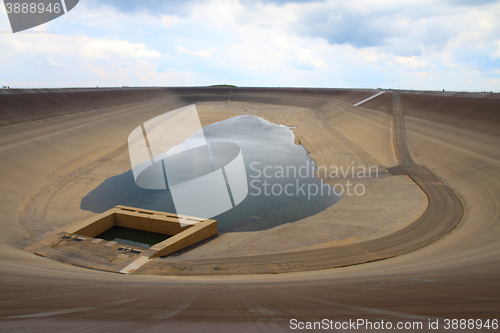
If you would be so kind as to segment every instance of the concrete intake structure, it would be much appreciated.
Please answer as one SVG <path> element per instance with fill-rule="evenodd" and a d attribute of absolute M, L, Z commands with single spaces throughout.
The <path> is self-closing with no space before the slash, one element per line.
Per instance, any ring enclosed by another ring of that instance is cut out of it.
<path fill-rule="evenodd" d="M 90 219 L 82 221 L 67 227 L 59 233 L 26 248 L 29 251 L 42 256 L 79 266 L 129 274 L 153 258 L 163 257 L 213 236 L 218 233 L 217 221 L 213 220 L 169 213 L 123 206 L 118 206 Z M 172 236 L 150 247 L 149 249 L 136 246 L 131 246 L 112 241 L 106 241 L 95 237 L 115 226 Z"/>

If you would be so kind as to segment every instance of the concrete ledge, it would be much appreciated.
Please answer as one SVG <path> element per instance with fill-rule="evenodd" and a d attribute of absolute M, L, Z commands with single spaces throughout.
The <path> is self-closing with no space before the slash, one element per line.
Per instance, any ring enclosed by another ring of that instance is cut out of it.
<path fill-rule="evenodd" d="M 158 257 L 165 256 L 174 252 L 201 241 L 218 233 L 217 221 L 213 220 L 156 211 L 124 206 L 116 206 L 116 207 L 92 219 L 69 226 L 65 231 L 69 234 L 73 234 L 90 237 L 95 237 L 105 231 L 114 226 L 118 226 L 150 232 L 161 233 L 172 237 L 160 243 L 154 245 L 149 249 L 157 251 L 153 257 Z"/>
<path fill-rule="evenodd" d="M 64 262 L 80 266 L 124 273 L 131 273 L 147 262 L 151 258 L 162 257 L 197 243 L 218 233 L 217 221 L 214 220 L 123 206 L 116 206 L 115 208 L 89 219 L 79 222 L 67 227 L 61 232 L 25 249 L 40 255 Z M 148 248 L 133 247 L 113 241 L 104 241 L 96 237 L 114 226 L 119 226 L 144 231 L 164 234 L 171 237 Z"/>
<path fill-rule="evenodd" d="M 151 257 L 162 257 L 199 242 L 209 237 L 217 234 L 218 230 L 217 221 L 211 220 L 205 220 L 205 221 L 197 223 L 193 225 L 188 229 L 160 243 L 154 245 L 149 249 L 156 251 Z"/>

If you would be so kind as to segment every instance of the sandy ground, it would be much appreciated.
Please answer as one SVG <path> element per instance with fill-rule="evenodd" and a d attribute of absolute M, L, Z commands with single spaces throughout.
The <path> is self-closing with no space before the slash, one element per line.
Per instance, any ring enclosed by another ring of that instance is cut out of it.
<path fill-rule="evenodd" d="M 182 260 L 169 258 L 161 260 L 151 260 L 136 270 L 134 274 L 185 275 L 200 275 L 284 273 L 293 271 L 316 270 L 337 267 L 344 267 L 386 259 L 402 255 L 420 249 L 441 239 L 457 228 L 463 219 L 465 212 L 464 204 L 457 194 L 424 166 L 415 163 L 408 148 L 403 118 L 403 112 L 399 92 L 392 92 L 393 125 L 393 139 L 394 151 L 399 164 L 395 167 L 386 170 L 392 175 L 408 175 L 425 193 L 428 199 L 428 204 L 423 214 L 410 224 L 392 233 L 378 238 L 366 240 L 362 242 L 345 242 L 339 246 L 332 242 L 327 246 L 318 247 L 313 249 L 306 249 L 300 248 L 296 251 L 249 255 L 238 257 L 210 258 Z M 357 156 L 363 156 L 367 154 L 358 149 Z M 369 161 L 369 156 L 364 158 Z"/>
<path fill-rule="evenodd" d="M 180 259 L 209 258 L 261 254 L 312 248 L 323 246 L 340 245 L 377 238 L 403 228 L 418 218 L 427 206 L 427 197 L 407 176 L 387 176 L 383 167 L 379 178 L 355 180 L 356 184 L 364 184 L 367 193 L 362 196 L 346 196 L 338 203 L 318 214 L 306 219 L 263 231 L 239 233 L 226 233 L 204 245 L 175 256 Z M 334 166 L 345 167 L 352 166 L 352 162 L 357 166 L 392 166 L 396 164 L 391 141 L 391 117 L 381 114 L 377 121 L 358 115 L 352 115 L 336 105 L 330 104 L 320 110 L 264 104 L 235 102 L 227 103 L 207 102 L 196 105 L 202 121 L 210 122 L 233 115 L 252 115 L 261 117 L 273 122 L 298 127 L 293 129 L 296 136 L 296 143 L 302 144 L 319 166 Z M 326 179 L 324 172 L 319 176 L 332 185 L 346 183 L 345 179 Z M 355 130 L 354 122 L 358 122 L 358 128 L 370 128 L 370 131 Z M 343 132 L 348 133 L 348 138 L 334 128 L 343 128 Z M 345 102 L 337 102 L 345 108 L 349 108 L 349 104 Z M 326 121 L 322 119 L 325 111 L 329 116 Z"/>
<path fill-rule="evenodd" d="M 4 244 L 0 245 L 0 327 L 6 331 L 71 332 L 94 331 L 199 331 L 232 332 L 236 330 L 254 332 L 290 331 L 289 322 L 292 318 L 312 321 L 326 318 L 337 321 L 361 318 L 377 321 L 405 322 L 439 320 L 441 332 L 445 318 L 495 319 L 500 311 L 500 268 L 499 179 L 499 139 L 493 135 L 407 116 L 405 120 L 409 148 L 415 160 L 429 168 L 460 195 L 466 205 L 466 216 L 459 228 L 435 243 L 414 252 L 391 259 L 345 268 L 299 273 L 258 276 L 214 277 L 181 277 L 123 276 L 69 266 L 36 256 Z M 123 152 L 124 138 L 139 123 L 161 113 L 162 108 L 186 104 L 182 99 L 172 99 L 95 111 L 0 129 L 0 150 L 1 242 L 19 247 L 63 224 L 78 220 L 89 213 L 69 210 L 77 201 L 67 198 L 68 210 L 58 217 L 58 223 L 52 227 L 55 215 L 45 208 L 55 190 L 80 176 L 76 170 L 88 171 L 111 161 Z M 294 103 L 295 99 L 275 96 L 266 97 L 266 102 Z M 371 153 L 374 159 L 384 164 L 385 154 Z M 368 143 L 361 145 L 362 137 L 357 144 L 369 155 Z M 311 100 L 305 97 L 296 102 L 306 104 Z M 350 110 L 358 118 L 358 110 Z"/>
<path fill-rule="evenodd" d="M 339 102 L 341 108 L 330 103 L 321 111 L 303 108 L 240 102 L 204 102 L 196 105 L 204 126 L 205 125 L 243 114 L 259 116 L 274 122 L 297 126 L 294 130 L 297 139 L 310 153 L 319 166 L 332 166 L 347 167 L 352 165 L 369 167 L 374 166 L 381 167 L 379 178 L 350 180 L 356 184 L 363 184 L 367 192 L 361 196 L 345 196 L 340 202 L 312 217 L 263 231 L 236 233 L 226 233 L 199 246 L 177 253 L 174 257 L 180 259 L 228 257 L 271 253 L 358 242 L 376 238 L 395 232 L 416 220 L 427 208 L 427 197 L 407 176 L 388 176 L 383 166 L 393 166 L 395 162 L 390 135 L 390 117 L 383 115 L 376 121 L 362 115 L 346 113 L 347 103 Z M 79 155 L 77 150 L 68 148 L 68 140 L 57 140 L 57 136 L 72 132 L 65 121 L 60 126 L 57 119 L 49 120 L 58 129 L 63 128 L 63 133 L 50 135 L 38 143 L 49 151 L 43 151 L 37 144 L 32 151 L 22 152 L 23 158 L 30 158 L 34 154 L 41 159 L 53 152 L 61 152 L 46 160 L 48 169 L 54 161 L 62 164 L 49 174 L 42 187 L 23 196 L 23 206 L 19 215 L 19 221 L 28 234 L 18 236 L 23 240 L 18 244 L 23 246 L 51 234 L 69 224 L 92 215 L 92 213 L 80 210 L 81 198 L 98 186 L 106 179 L 130 170 L 130 164 L 124 131 L 135 124 L 132 119 L 120 119 L 119 124 L 112 117 L 114 124 L 111 132 L 108 124 L 97 119 L 89 127 L 92 132 L 82 131 L 81 137 L 72 139 L 75 145 L 87 150 Z M 30 165 L 20 156 L 22 149 L 13 151 L 15 158 L 4 163 L 4 170 L 13 175 L 7 185 L 16 190 L 21 183 L 15 172 L 23 169 L 9 168 L 14 161 L 24 165 Z M 145 109 L 160 113 L 165 104 L 157 101 Z M 326 179 L 324 173 L 319 176 L 332 185 L 345 183 L 346 179 Z M 106 144 L 96 149 L 86 149 L 97 145 L 98 141 Z M 356 130 L 356 121 L 361 128 L 370 128 L 370 131 Z M 326 121 L 320 118 L 324 112 L 330 115 Z M 46 124 L 41 121 L 40 126 L 45 128 Z M 75 126 L 81 126 L 79 120 Z M 12 226 L 15 231 L 19 226 Z"/>

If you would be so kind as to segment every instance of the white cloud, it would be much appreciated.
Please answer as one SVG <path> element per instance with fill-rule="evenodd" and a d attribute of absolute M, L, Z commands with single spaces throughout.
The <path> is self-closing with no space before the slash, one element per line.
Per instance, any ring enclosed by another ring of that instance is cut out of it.
<path fill-rule="evenodd" d="M 168 15 L 162 15 L 160 18 L 163 26 L 165 27 L 169 27 L 174 25 L 182 21 L 179 17 Z"/>
<path fill-rule="evenodd" d="M 57 67 L 64 67 L 64 64 L 62 62 L 58 62 L 54 60 L 49 58 L 48 60 L 47 58 L 47 62 L 50 66 Z"/>
<path fill-rule="evenodd" d="M 497 41 L 498 46 L 498 50 L 493 54 L 493 56 L 498 58 L 499 56 L 500 58 L 500 41 Z"/>
<path fill-rule="evenodd" d="M 64 77 L 81 83 L 99 81 L 99 85 L 110 84 L 120 85 L 149 84 L 193 85 L 223 81 L 243 85 L 354 87 L 394 87 L 438 89 L 481 89 L 499 83 L 487 81 L 499 75 L 498 62 L 500 55 L 500 2 L 484 5 L 454 5 L 452 1 L 410 0 L 404 3 L 394 0 L 363 1 L 330 0 L 281 4 L 232 0 L 207 0 L 202 2 L 192 2 L 183 13 L 169 11 L 166 2 L 115 2 L 121 9 L 82 2 L 69 14 L 40 27 L 55 34 L 21 35 L 0 35 L 0 53 L 2 57 L 0 76 L 28 82 L 32 77 L 20 73 L 37 73 L 48 82 Z M 128 10 L 127 3 L 136 6 L 138 10 Z M 465 85 L 472 78 L 474 83 Z"/>
<path fill-rule="evenodd" d="M 21 55 L 30 56 L 46 56 L 54 58 L 69 55 L 88 58 L 123 58 L 127 59 L 132 58 L 159 58 L 163 56 L 157 51 L 153 49 L 147 49 L 144 43 L 132 43 L 126 40 L 116 40 L 105 38 L 92 38 L 85 36 L 67 36 L 55 34 L 16 34 L 14 35 L 0 35 L 0 40 L 3 39 L 4 44 L 10 51 Z"/>
<path fill-rule="evenodd" d="M 210 57 L 214 51 L 214 49 L 207 49 L 196 51 L 192 51 L 187 49 L 187 48 L 176 46 L 178 47 L 175 47 L 176 52 L 181 53 L 186 53 L 197 56 L 201 57 L 206 58 Z"/>
<path fill-rule="evenodd" d="M 364 50 L 357 53 L 356 58 L 357 59 L 367 63 L 376 63 L 379 59 L 379 54 L 378 56 L 377 52 L 371 51 L 366 51 Z"/>
<path fill-rule="evenodd" d="M 312 50 L 302 48 L 298 50 L 298 61 L 301 63 L 308 64 L 316 68 L 326 67 L 326 63 L 324 61 L 320 60 L 317 59 L 312 56 Z"/>
<path fill-rule="evenodd" d="M 120 57 L 121 58 L 159 58 L 163 56 L 155 50 L 148 50 L 143 43 L 134 43 L 124 40 L 96 39 L 80 38 L 82 52 L 89 57 L 102 58 Z"/>
<path fill-rule="evenodd" d="M 188 49 L 181 47 L 177 46 L 176 48 L 175 46 L 175 50 L 179 53 L 185 53 L 189 50 Z"/>
<path fill-rule="evenodd" d="M 104 38 L 92 38 L 85 36 L 67 36 L 56 34 L 29 34 L 15 35 L 5 34 L 0 36 L 0 51 L 3 55 L 4 65 L 0 65 L 0 75 L 12 85 L 23 86 L 30 85 L 25 82 L 36 82 L 34 86 L 96 86 L 113 85 L 117 86 L 137 84 L 141 81 L 143 86 L 152 83 L 165 84 L 167 80 L 178 74 L 156 73 L 156 60 L 163 57 L 157 50 L 146 48 L 145 43 L 134 43 L 124 40 L 115 40 Z M 9 74 L 9 69 L 5 64 L 19 68 L 30 68 L 30 78 L 19 77 L 18 72 Z M 61 78 L 65 79 L 61 82 Z"/>
<path fill-rule="evenodd" d="M 207 50 L 194 51 L 190 52 L 190 54 L 202 57 L 210 57 L 214 50 L 215 49 L 205 49 Z"/>
<path fill-rule="evenodd" d="M 394 61 L 402 66 L 402 67 L 407 68 L 411 68 L 415 69 L 420 67 L 424 67 L 428 66 L 428 62 L 424 61 L 419 61 L 416 56 L 408 57 L 396 56 L 394 60 Z"/>
<path fill-rule="evenodd" d="M 227 27 L 241 24 L 238 17 L 246 12 L 245 7 L 242 6 L 238 0 L 212 0 L 200 4 L 192 9 L 192 13 L 190 17 L 190 22 L 209 22 L 211 27 L 222 29 Z"/>

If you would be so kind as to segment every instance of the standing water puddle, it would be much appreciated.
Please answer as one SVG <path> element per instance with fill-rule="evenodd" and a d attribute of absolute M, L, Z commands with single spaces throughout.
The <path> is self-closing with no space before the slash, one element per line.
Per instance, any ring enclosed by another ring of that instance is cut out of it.
<path fill-rule="evenodd" d="M 316 214 L 338 202 L 343 197 L 330 186 L 320 181 L 314 174 L 314 161 L 309 157 L 305 147 L 294 145 L 294 135 L 291 129 L 283 125 L 277 125 L 255 116 L 239 116 L 203 127 L 206 142 L 230 142 L 239 145 L 245 162 L 248 184 L 248 195 L 238 206 L 212 218 L 218 221 L 219 233 L 254 231 L 267 229 L 302 219 Z M 81 202 L 81 209 L 101 213 L 118 205 L 122 205 L 167 212 L 176 213 L 170 190 L 149 190 L 138 187 L 135 183 L 133 174 L 131 170 L 117 176 L 110 177 L 83 198 Z"/>

